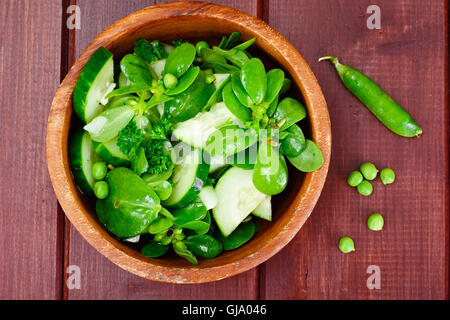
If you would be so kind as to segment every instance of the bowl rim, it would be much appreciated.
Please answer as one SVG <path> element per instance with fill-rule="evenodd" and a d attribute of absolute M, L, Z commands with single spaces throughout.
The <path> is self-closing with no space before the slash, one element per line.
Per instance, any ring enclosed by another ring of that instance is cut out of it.
<path fill-rule="evenodd" d="M 59 202 L 69 220 L 87 242 L 108 259 L 123 269 L 146 279 L 174 283 L 203 283 L 227 278 L 249 270 L 268 260 L 290 242 L 307 220 L 318 200 L 325 182 L 331 157 L 331 126 L 325 98 L 315 77 L 308 65 L 297 50 L 279 33 L 263 21 L 236 9 L 220 5 L 194 1 L 178 1 L 146 7 L 115 22 L 95 37 L 74 63 L 56 92 L 52 103 L 48 119 L 46 141 L 47 164 L 52 184 Z M 73 91 L 79 74 L 92 53 L 119 32 L 123 24 L 137 23 L 142 25 L 173 16 L 174 11 L 183 16 L 197 16 L 221 20 L 225 19 L 229 22 L 258 35 L 257 42 L 283 44 L 276 49 L 291 68 L 290 73 L 300 90 L 305 101 L 310 121 L 313 139 L 322 150 L 324 162 L 321 168 L 317 171 L 305 174 L 304 180 L 295 198 L 295 211 L 293 216 L 272 240 L 254 252 L 238 260 L 217 266 L 170 267 L 158 265 L 140 259 L 140 255 L 124 251 L 119 248 L 117 240 L 108 240 L 109 235 L 104 228 L 94 228 L 98 224 L 81 203 L 72 178 L 66 149 L 72 112 L 71 103 Z M 189 4 L 189 11 L 183 13 L 183 9 Z M 142 16 L 146 19 L 135 19 Z"/>

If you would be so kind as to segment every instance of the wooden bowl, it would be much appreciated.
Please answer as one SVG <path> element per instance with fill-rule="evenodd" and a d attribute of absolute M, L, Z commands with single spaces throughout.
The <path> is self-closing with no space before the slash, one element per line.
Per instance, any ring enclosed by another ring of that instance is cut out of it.
<path fill-rule="evenodd" d="M 329 116 L 325 100 L 315 77 L 305 61 L 291 44 L 277 32 L 264 22 L 237 10 L 219 5 L 197 2 L 171 2 L 142 9 L 116 22 L 97 36 L 79 57 L 63 81 L 56 93 L 52 103 L 48 122 L 46 142 L 48 168 L 53 186 L 59 202 L 70 221 L 86 240 L 103 255 L 122 268 L 139 276 L 152 280 L 177 283 L 199 283 L 213 281 L 229 277 L 248 270 L 267 260 L 283 248 L 297 233 L 312 211 L 319 197 L 325 181 L 329 165 L 331 146 L 331 132 Z M 324 163 L 321 169 L 313 173 L 303 174 L 295 170 L 290 170 L 290 181 L 286 190 L 274 200 L 274 220 L 269 223 L 262 223 L 260 230 L 250 242 L 236 250 L 225 252 L 217 258 L 200 261 L 198 265 L 193 265 L 181 258 L 173 256 L 157 259 L 143 257 L 136 248 L 119 241 L 106 231 L 96 217 L 92 199 L 88 199 L 79 192 L 75 184 L 69 167 L 68 154 L 69 129 L 74 116 L 72 109 L 72 97 L 78 76 L 91 55 L 98 47 L 103 46 L 113 52 L 115 59 L 132 50 L 134 41 L 140 37 L 159 40 L 182 39 L 192 40 L 205 39 L 216 41 L 234 31 L 240 32 L 244 41 L 255 36 L 257 40 L 254 45 L 257 55 L 280 66 L 288 73 L 294 84 L 290 94 L 302 99 L 308 108 L 309 134 L 322 150 L 324 158 Z"/>

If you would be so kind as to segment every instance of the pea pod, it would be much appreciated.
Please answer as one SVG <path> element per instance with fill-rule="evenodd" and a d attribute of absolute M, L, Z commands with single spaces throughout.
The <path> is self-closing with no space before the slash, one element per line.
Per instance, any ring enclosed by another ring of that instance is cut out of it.
<path fill-rule="evenodd" d="M 144 85 L 151 86 L 152 81 L 153 79 L 151 75 L 148 67 L 144 60 L 137 56 L 132 54 L 126 54 L 122 59 L 120 63 L 120 67 L 122 71 L 125 75 L 133 84 L 138 85 Z"/>
<path fill-rule="evenodd" d="M 376 84 L 374 81 L 359 71 L 349 66 L 344 65 L 339 62 L 337 57 L 329 56 L 319 58 L 319 61 L 330 60 L 334 65 L 344 85 L 391 131 L 403 137 L 414 137 L 422 134 L 422 130 L 419 126 L 405 110 Z"/>
<path fill-rule="evenodd" d="M 241 81 L 243 86 L 250 97 L 255 104 L 260 104 L 264 99 L 267 87 L 267 77 L 264 66 L 261 60 L 257 58 L 252 58 L 245 63 L 242 67 L 240 75 Z"/>
<path fill-rule="evenodd" d="M 251 121 L 252 117 L 252 114 L 250 109 L 246 107 L 242 104 L 240 102 L 237 98 L 232 88 L 232 84 L 228 83 L 224 88 L 222 94 L 224 102 L 230 112 L 237 118 L 243 122 Z"/>
<path fill-rule="evenodd" d="M 305 118 L 307 114 L 304 106 L 298 101 L 290 97 L 286 97 L 279 103 L 277 108 L 273 116 L 279 123 L 283 121 L 283 123 L 280 130 L 284 130 L 288 128 L 295 123 Z"/>
<path fill-rule="evenodd" d="M 222 244 L 214 238 L 208 235 L 204 234 L 205 235 L 195 235 L 189 237 L 184 241 L 190 251 L 196 256 L 202 259 L 209 259 L 213 258 L 217 256 L 222 252 L 223 248 Z"/>
<path fill-rule="evenodd" d="M 284 79 L 284 72 L 280 69 L 271 69 L 267 74 L 267 89 L 266 94 L 265 101 L 270 104 L 278 95 L 283 85 Z"/>
<path fill-rule="evenodd" d="M 322 166 L 323 162 L 323 157 L 322 153 L 320 149 L 312 140 L 306 139 L 306 144 L 305 148 L 298 156 L 294 157 L 288 157 L 288 159 L 291 163 L 293 165 L 299 170 L 303 172 L 310 172 L 318 170 Z"/>
<path fill-rule="evenodd" d="M 161 256 L 165 254 L 168 250 L 169 246 L 167 245 L 162 245 L 152 240 L 151 242 L 144 246 L 141 250 L 141 254 L 145 256 L 146 257 L 152 258 L 156 258 Z"/>
<path fill-rule="evenodd" d="M 219 239 L 223 246 L 223 249 L 227 251 L 235 249 L 241 246 L 250 240 L 254 236 L 255 232 L 255 225 L 252 221 L 248 221 L 240 224 L 228 237 L 224 237 L 220 232 L 215 233 L 218 240 Z"/>
<path fill-rule="evenodd" d="M 288 180 L 288 170 L 283 156 L 279 154 L 277 150 L 273 149 L 268 143 L 263 143 L 259 148 L 252 180 L 255 187 L 261 192 L 268 195 L 274 195 L 282 192 L 286 187 Z"/>
<path fill-rule="evenodd" d="M 301 129 L 295 124 L 288 128 L 285 132 L 289 134 L 285 138 L 281 140 L 280 147 L 280 151 L 285 155 L 291 157 L 295 157 L 299 155 L 306 147 L 306 140 L 304 135 Z"/>
<path fill-rule="evenodd" d="M 167 58 L 165 66 L 162 74 L 172 73 L 175 77 L 180 78 L 189 68 L 192 64 L 194 60 L 196 55 L 196 51 L 195 47 L 191 44 L 186 42 L 177 47 L 171 52 Z"/>

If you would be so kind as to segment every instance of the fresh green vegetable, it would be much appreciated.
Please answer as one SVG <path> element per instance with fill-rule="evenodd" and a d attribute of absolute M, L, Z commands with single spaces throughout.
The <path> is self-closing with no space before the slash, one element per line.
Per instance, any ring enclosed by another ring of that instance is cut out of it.
<path fill-rule="evenodd" d="M 357 189 L 360 194 L 364 196 L 369 196 L 371 195 L 373 191 L 373 187 L 371 183 L 369 181 L 365 180 L 363 180 L 357 187 Z"/>
<path fill-rule="evenodd" d="M 384 225 L 384 220 L 382 215 L 378 213 L 373 213 L 368 219 L 367 224 L 369 229 L 375 231 L 381 231 Z"/>
<path fill-rule="evenodd" d="M 109 193 L 109 189 L 108 184 L 104 181 L 97 181 L 94 185 L 94 192 L 95 196 L 99 199 L 105 199 L 108 197 Z"/>
<path fill-rule="evenodd" d="M 196 46 L 196 51 L 198 56 L 201 56 L 201 50 L 204 48 L 210 48 L 209 44 L 207 43 L 209 42 L 203 41 L 199 41 L 199 43 L 198 41 L 196 45 L 195 48 Z"/>
<path fill-rule="evenodd" d="M 350 237 L 346 236 L 345 236 L 341 238 L 339 242 L 339 248 L 341 252 L 345 253 L 349 253 L 353 251 L 355 251 L 355 247 L 354 242 Z"/>
<path fill-rule="evenodd" d="M 233 250 L 241 246 L 250 240 L 254 236 L 255 232 L 255 225 L 252 221 L 248 221 L 240 224 L 231 234 L 225 237 L 220 233 L 217 234 L 217 236 L 223 245 L 223 249 L 227 251 L 229 250 Z"/>
<path fill-rule="evenodd" d="M 390 168 L 385 168 L 381 170 L 380 175 L 381 180 L 384 185 L 390 184 L 394 182 L 395 180 L 395 172 Z"/>
<path fill-rule="evenodd" d="M 302 130 L 295 124 L 294 124 L 285 130 L 289 134 L 281 140 L 280 146 L 280 150 L 285 156 L 292 157 L 296 157 L 300 155 L 304 151 L 306 147 L 306 140 Z"/>
<path fill-rule="evenodd" d="M 352 187 L 356 187 L 363 181 L 363 177 L 362 174 L 358 171 L 354 171 L 350 173 L 347 179 L 347 183 Z"/>
<path fill-rule="evenodd" d="M 157 40 L 149 41 L 145 39 L 141 38 L 134 43 L 134 51 L 137 56 L 143 59 L 146 63 L 150 63 L 168 57 L 163 43 Z"/>
<path fill-rule="evenodd" d="M 173 74 L 169 73 L 166 73 L 163 78 L 164 86 L 168 89 L 174 89 L 176 86 L 178 82 L 178 80 Z"/>
<path fill-rule="evenodd" d="M 155 241 L 151 241 L 151 242 L 144 246 L 141 250 L 141 254 L 145 256 L 146 257 L 152 258 L 156 258 L 161 256 L 165 254 L 168 250 L 169 246 L 167 245 L 162 245 Z"/>
<path fill-rule="evenodd" d="M 268 221 L 272 221 L 272 211 L 271 196 L 267 196 L 253 211 L 252 214 L 257 217 L 261 218 Z"/>
<path fill-rule="evenodd" d="M 361 164 L 360 168 L 360 172 L 361 172 L 365 179 L 370 180 L 370 181 L 375 179 L 378 173 L 378 169 L 375 166 L 375 165 L 369 162 L 364 162 L 366 163 Z"/>
<path fill-rule="evenodd" d="M 222 252 L 223 248 L 221 243 L 214 238 L 208 235 L 204 234 L 205 235 L 195 235 L 188 238 L 184 241 L 190 251 L 196 256 L 202 259 L 209 259 L 213 258 L 217 256 Z"/>
<path fill-rule="evenodd" d="M 287 157 L 291 164 L 295 166 L 299 170 L 303 172 L 310 172 L 318 170 L 322 166 L 323 162 L 323 156 L 320 149 L 312 140 L 306 139 L 306 147 L 298 156 L 294 157 Z"/>
<path fill-rule="evenodd" d="M 286 97 L 279 103 L 275 113 L 273 117 L 277 122 L 280 127 L 280 131 L 286 129 L 290 127 L 294 124 L 306 117 L 306 110 L 304 106 L 298 101 L 292 98 Z"/>
<path fill-rule="evenodd" d="M 406 111 L 386 93 L 371 79 L 359 71 L 349 66 L 344 65 L 339 62 L 337 57 L 329 56 L 319 58 L 319 61 L 330 60 L 334 65 L 344 85 L 391 131 L 403 137 L 414 137 L 422 134 L 422 130 L 418 125 Z"/>
<path fill-rule="evenodd" d="M 106 177 L 107 171 L 107 167 L 105 162 L 97 162 L 93 164 L 92 169 L 92 177 L 97 180 L 102 180 Z"/>
<path fill-rule="evenodd" d="M 114 65 L 112 53 L 107 50 L 103 47 L 99 47 L 92 55 L 81 72 L 74 90 L 73 104 L 75 112 L 83 122 L 88 123 L 96 116 L 103 111 L 103 105 L 100 103 L 105 95 L 112 89 L 114 88 Z"/>
<path fill-rule="evenodd" d="M 175 48 L 169 55 L 167 58 L 163 74 L 164 75 L 169 73 L 173 75 L 178 78 L 182 76 L 189 68 L 192 64 L 195 58 L 196 53 L 196 49 L 192 44 L 188 43 L 183 43 Z"/>

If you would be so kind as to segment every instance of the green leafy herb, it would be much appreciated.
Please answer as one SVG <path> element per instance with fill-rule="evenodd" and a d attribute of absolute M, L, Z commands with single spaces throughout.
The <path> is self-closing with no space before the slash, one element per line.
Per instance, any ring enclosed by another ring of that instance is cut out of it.
<path fill-rule="evenodd" d="M 172 39 L 172 44 L 176 47 L 177 47 L 183 44 L 184 43 L 188 42 L 180 39 L 174 39 L 173 41 Z"/>
<path fill-rule="evenodd" d="M 166 171 L 170 166 L 172 162 L 169 154 L 165 151 L 164 145 L 167 140 L 157 139 L 151 139 L 146 145 L 145 155 L 149 166 L 147 172 L 150 174 L 157 174 Z"/>
<path fill-rule="evenodd" d="M 119 147 L 120 151 L 127 155 L 133 159 L 135 155 L 137 149 L 140 145 L 144 139 L 142 131 L 136 124 L 135 121 L 130 121 L 123 129 L 119 131 L 117 145 Z"/>
<path fill-rule="evenodd" d="M 168 56 L 165 50 L 163 43 L 157 40 L 147 41 L 146 39 L 140 38 L 134 44 L 134 48 L 135 54 L 141 58 L 148 63 L 165 58 Z"/>

